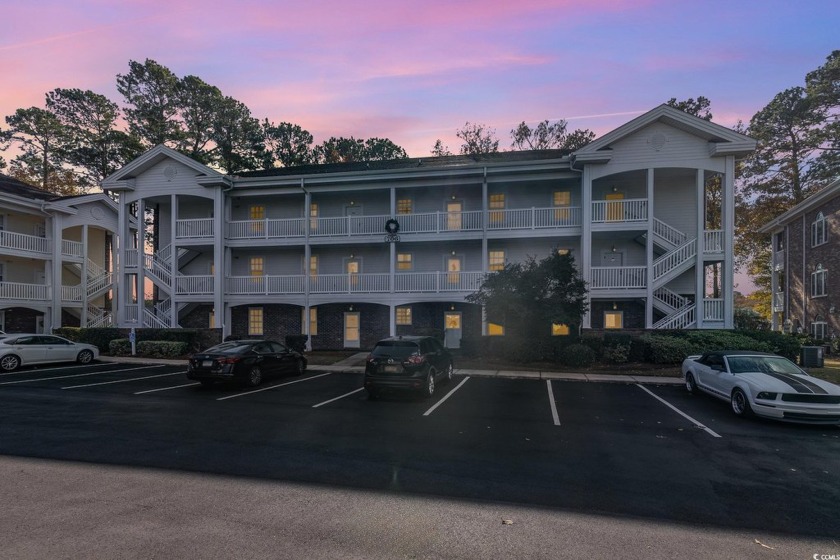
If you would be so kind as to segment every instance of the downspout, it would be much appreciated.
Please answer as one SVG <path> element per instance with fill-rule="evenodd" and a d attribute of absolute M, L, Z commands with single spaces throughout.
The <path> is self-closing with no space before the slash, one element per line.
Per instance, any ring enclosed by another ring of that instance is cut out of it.
<path fill-rule="evenodd" d="M 311 282 L 310 271 L 311 250 L 310 243 L 310 221 L 311 217 L 309 216 L 311 201 L 311 193 L 305 188 L 305 179 L 301 177 L 299 187 L 304 194 L 304 231 L 305 235 L 304 256 L 304 304 L 303 331 L 307 338 L 305 348 L 308 352 L 312 350 L 312 344 L 310 330 L 310 283 Z"/>

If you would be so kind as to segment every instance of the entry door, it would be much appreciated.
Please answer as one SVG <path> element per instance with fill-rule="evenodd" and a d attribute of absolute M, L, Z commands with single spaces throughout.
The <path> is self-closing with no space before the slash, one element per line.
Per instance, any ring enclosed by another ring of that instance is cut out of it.
<path fill-rule="evenodd" d="M 462 262 L 460 257 L 453 256 L 451 257 L 447 257 L 447 273 L 448 284 L 456 286 L 460 283 L 460 274 L 462 269 L 461 264 Z"/>
<path fill-rule="evenodd" d="M 348 220 L 349 233 L 367 233 L 363 231 L 364 224 L 363 213 L 363 207 L 360 205 L 348 205 L 344 207 L 344 213 Z"/>
<path fill-rule="evenodd" d="M 40 316 L 36 316 L 35 321 L 36 321 L 35 328 L 35 333 L 36 333 L 40 334 L 44 332 L 44 316 L 42 315 L 38 315 Z"/>
<path fill-rule="evenodd" d="M 614 202 L 612 203 L 607 203 L 606 221 L 623 221 L 623 203 L 619 202 Z M 624 200 L 624 193 L 610 193 L 605 196 L 606 200 Z"/>
<path fill-rule="evenodd" d="M 462 219 L 463 203 L 460 201 L 451 201 L 446 204 L 447 216 L 447 230 L 462 230 Z"/>
<path fill-rule="evenodd" d="M 360 348 L 360 312 L 346 312 L 344 315 L 344 347 L 349 348 Z"/>
<path fill-rule="evenodd" d="M 446 312 L 444 319 L 445 327 L 444 338 L 445 346 L 448 348 L 460 349 L 460 344 L 462 329 L 462 312 Z"/>
<path fill-rule="evenodd" d="M 604 251 L 602 254 L 602 259 L 601 266 L 608 267 L 619 267 L 623 266 L 623 253 L 621 252 Z"/>

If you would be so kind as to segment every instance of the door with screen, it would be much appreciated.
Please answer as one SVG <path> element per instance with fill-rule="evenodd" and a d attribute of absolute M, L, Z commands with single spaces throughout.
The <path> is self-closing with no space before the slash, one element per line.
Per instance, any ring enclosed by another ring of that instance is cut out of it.
<path fill-rule="evenodd" d="M 444 317 L 445 329 L 444 341 L 447 348 L 460 348 L 460 343 L 462 331 L 462 312 L 446 312 Z"/>
<path fill-rule="evenodd" d="M 360 348 L 360 312 L 346 312 L 344 315 L 344 347 L 349 348 Z"/>

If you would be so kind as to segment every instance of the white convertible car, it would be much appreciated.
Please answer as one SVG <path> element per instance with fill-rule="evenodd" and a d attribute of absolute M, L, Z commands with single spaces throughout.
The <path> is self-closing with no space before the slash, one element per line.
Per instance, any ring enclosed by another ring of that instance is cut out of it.
<path fill-rule="evenodd" d="M 746 351 L 712 351 L 699 356 L 690 356 L 682 363 L 682 372 L 687 390 L 693 394 L 699 390 L 729 402 L 735 415 L 742 417 L 754 414 L 764 417 L 792 422 L 819 424 L 840 424 L 840 386 L 812 377 L 789 360 L 778 355 Z"/>

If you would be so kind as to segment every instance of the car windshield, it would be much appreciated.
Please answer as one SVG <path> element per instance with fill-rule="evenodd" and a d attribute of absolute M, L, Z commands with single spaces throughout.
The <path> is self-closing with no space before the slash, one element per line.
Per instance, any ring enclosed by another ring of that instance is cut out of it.
<path fill-rule="evenodd" d="M 205 353 L 212 354 L 216 353 L 229 354 L 233 354 L 245 352 L 251 347 L 253 343 L 248 343 L 241 341 L 228 341 L 209 348 L 203 352 Z"/>
<path fill-rule="evenodd" d="M 386 356 L 404 358 L 418 352 L 418 346 L 415 342 L 401 341 L 385 341 L 377 344 L 372 353 L 375 357 L 382 356 Z"/>
<path fill-rule="evenodd" d="M 802 372 L 795 364 L 783 357 L 761 356 L 737 356 L 735 357 L 728 357 L 729 368 L 731 373 L 761 372 L 766 373 L 802 374 Z"/>

